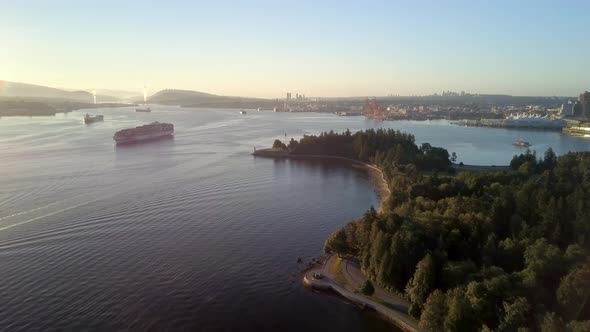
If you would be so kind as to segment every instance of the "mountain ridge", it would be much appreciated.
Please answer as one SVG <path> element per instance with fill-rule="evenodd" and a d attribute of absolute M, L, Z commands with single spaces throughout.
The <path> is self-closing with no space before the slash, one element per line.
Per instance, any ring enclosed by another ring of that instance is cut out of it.
<path fill-rule="evenodd" d="M 0 81 L 0 97 L 13 97 L 36 98 L 46 98 L 67 100 L 92 103 L 94 99 L 92 92 L 81 90 L 67 90 L 41 85 L 1 80 Z M 97 100 L 102 101 L 120 101 L 120 98 L 107 95 L 97 95 Z"/>

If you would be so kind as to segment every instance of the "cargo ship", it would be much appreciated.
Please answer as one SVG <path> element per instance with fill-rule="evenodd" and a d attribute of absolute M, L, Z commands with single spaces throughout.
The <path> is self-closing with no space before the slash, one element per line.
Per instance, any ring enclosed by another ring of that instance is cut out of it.
<path fill-rule="evenodd" d="M 113 138 L 116 142 L 116 144 L 126 144 L 135 143 L 169 137 L 172 137 L 174 133 L 174 128 L 173 124 L 156 122 L 151 123 L 146 125 L 140 126 L 134 128 L 124 129 L 116 132 Z"/>
<path fill-rule="evenodd" d="M 99 115 L 91 116 L 89 114 L 86 114 L 85 118 L 84 116 L 84 123 L 87 124 L 93 123 L 95 122 L 104 121 L 104 117 L 103 115 Z"/>

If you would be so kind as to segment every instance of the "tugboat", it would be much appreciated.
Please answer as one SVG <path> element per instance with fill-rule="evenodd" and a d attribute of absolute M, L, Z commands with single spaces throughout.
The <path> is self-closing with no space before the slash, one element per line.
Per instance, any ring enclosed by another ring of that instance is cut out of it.
<path fill-rule="evenodd" d="M 134 143 L 168 137 L 172 137 L 174 133 L 174 128 L 173 124 L 167 123 L 161 123 L 157 121 L 146 125 L 140 126 L 134 128 L 124 129 L 116 132 L 113 138 L 116 142 L 117 145 Z"/>
<path fill-rule="evenodd" d="M 529 147 L 532 145 L 528 142 L 523 140 L 524 139 L 520 139 L 514 142 L 513 141 L 513 145 L 519 147 Z"/>
<path fill-rule="evenodd" d="M 240 110 L 240 114 L 245 115 L 246 115 L 246 111 L 242 110 Z"/>
<path fill-rule="evenodd" d="M 88 114 L 86 114 L 84 118 L 84 123 L 86 124 L 90 124 L 95 122 L 104 121 L 104 117 L 103 115 L 99 115 L 91 116 Z"/>

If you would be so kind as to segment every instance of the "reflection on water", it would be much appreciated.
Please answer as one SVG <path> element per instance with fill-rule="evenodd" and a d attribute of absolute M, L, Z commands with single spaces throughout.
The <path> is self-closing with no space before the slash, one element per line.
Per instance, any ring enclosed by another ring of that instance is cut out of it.
<path fill-rule="evenodd" d="M 174 144 L 174 136 L 164 136 L 162 137 L 148 140 L 137 142 L 128 143 L 120 144 L 115 144 L 115 148 L 118 150 L 132 149 L 136 150 L 140 150 L 148 144 L 154 146 L 161 146 L 166 147 Z M 153 147 L 148 147 L 149 149 Z"/>

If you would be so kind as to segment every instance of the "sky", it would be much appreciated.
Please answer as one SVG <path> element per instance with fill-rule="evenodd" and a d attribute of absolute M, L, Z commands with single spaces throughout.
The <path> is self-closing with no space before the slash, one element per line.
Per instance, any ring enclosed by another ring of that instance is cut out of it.
<path fill-rule="evenodd" d="M 140 91 L 147 85 L 151 93 L 167 88 L 186 89 L 226 95 L 281 98 L 287 91 L 313 96 L 425 95 L 445 90 L 520 95 L 573 96 L 590 89 L 590 1 L 501 0 L 439 1 L 412 0 L 364 1 L 331 0 L 265 1 L 217 1 L 49 0 L 0 1 L 0 79 L 74 89 L 105 88 Z"/>

